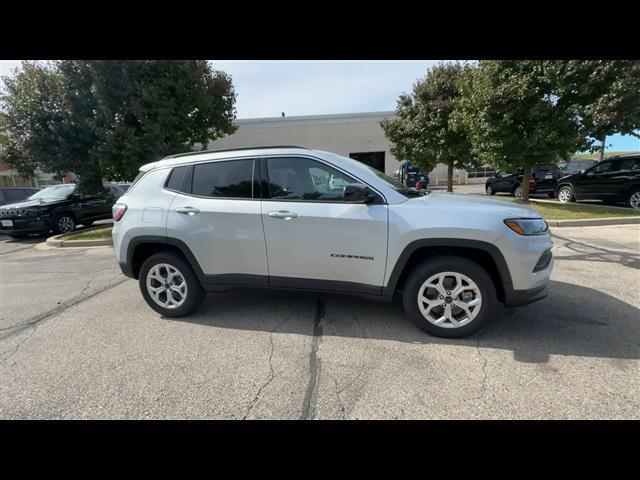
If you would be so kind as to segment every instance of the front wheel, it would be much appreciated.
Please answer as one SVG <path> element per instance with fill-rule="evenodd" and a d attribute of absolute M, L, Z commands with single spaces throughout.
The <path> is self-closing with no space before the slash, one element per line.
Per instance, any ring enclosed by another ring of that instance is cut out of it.
<path fill-rule="evenodd" d="M 572 187 L 568 185 L 567 185 L 560 187 L 558 190 L 557 197 L 560 203 L 566 203 L 575 201 L 575 200 L 573 192 Z"/>
<path fill-rule="evenodd" d="M 514 190 L 513 195 L 518 198 L 522 198 L 523 195 L 522 188 L 519 184 Z"/>
<path fill-rule="evenodd" d="M 486 185 L 486 194 L 489 195 L 495 195 L 495 191 L 493 190 L 492 186 L 488 185 L 487 187 Z"/>
<path fill-rule="evenodd" d="M 437 336 L 451 338 L 463 337 L 476 332 L 488 324 L 494 315 L 498 302 L 495 286 L 492 280 L 485 270 L 474 262 L 463 257 L 453 256 L 442 256 L 427 261 L 415 269 L 406 281 L 403 294 L 403 303 L 406 314 L 420 328 L 430 334 Z"/>
<path fill-rule="evenodd" d="M 180 317 L 192 313 L 201 303 L 205 297 L 205 293 L 198 279 L 192 269 L 184 259 L 171 252 L 162 252 L 150 256 L 143 264 L 139 273 L 139 285 L 143 296 L 148 305 L 157 312 L 168 317 Z"/>
<path fill-rule="evenodd" d="M 626 203 L 628 207 L 632 208 L 637 210 L 640 209 L 640 189 L 639 189 L 629 193 Z"/>
<path fill-rule="evenodd" d="M 75 218 L 71 215 L 66 213 L 58 214 L 54 219 L 52 227 L 55 234 L 63 234 L 73 232 L 76 226 Z"/>

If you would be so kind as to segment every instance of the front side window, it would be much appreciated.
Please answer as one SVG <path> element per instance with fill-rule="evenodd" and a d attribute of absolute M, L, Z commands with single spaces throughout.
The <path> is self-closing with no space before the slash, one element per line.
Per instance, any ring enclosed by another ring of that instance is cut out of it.
<path fill-rule="evenodd" d="M 191 194 L 208 197 L 227 198 L 240 198 L 249 199 L 253 198 L 254 159 L 242 160 L 221 161 L 199 164 L 194 165 L 192 188 Z"/>
<path fill-rule="evenodd" d="M 607 162 L 603 162 L 597 165 L 590 170 L 589 169 L 589 173 L 594 174 L 600 174 L 607 173 L 612 171 L 613 163 L 614 162 L 608 161 Z"/>
<path fill-rule="evenodd" d="M 284 157 L 280 158 L 267 158 L 267 165 L 269 181 L 268 189 L 272 199 L 281 199 L 317 201 L 343 201 L 345 185 L 360 183 L 358 181 L 325 164 L 308 158 Z"/>

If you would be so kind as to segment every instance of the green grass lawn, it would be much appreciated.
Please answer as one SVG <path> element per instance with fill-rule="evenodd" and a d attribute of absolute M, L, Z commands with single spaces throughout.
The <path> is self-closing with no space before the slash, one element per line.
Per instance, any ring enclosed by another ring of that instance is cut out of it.
<path fill-rule="evenodd" d="M 534 210 L 541 214 L 541 216 L 547 220 L 562 220 L 585 219 L 603 218 L 612 217 L 621 217 L 640 216 L 640 212 L 629 208 L 611 207 L 577 203 L 561 204 L 530 202 L 524 206 Z M 494 196 L 493 198 L 500 200 L 520 203 L 516 197 Z"/>
<path fill-rule="evenodd" d="M 88 230 L 74 232 L 60 237 L 61 240 L 103 240 L 107 239 L 111 237 L 112 227 L 110 226 L 108 227 L 100 228 L 92 230 Z"/>

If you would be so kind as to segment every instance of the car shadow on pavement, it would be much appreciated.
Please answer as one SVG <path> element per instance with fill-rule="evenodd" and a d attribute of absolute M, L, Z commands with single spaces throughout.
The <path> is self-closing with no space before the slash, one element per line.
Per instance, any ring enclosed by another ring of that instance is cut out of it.
<path fill-rule="evenodd" d="M 446 339 L 430 336 L 419 329 L 405 315 L 398 297 L 388 304 L 355 296 L 243 289 L 211 294 L 197 312 L 187 317 L 167 320 L 192 323 L 220 328 L 262 331 L 306 335 L 313 335 L 315 317 L 322 325 L 322 335 L 329 336 L 384 340 L 425 345 L 445 344 L 511 350 L 517 362 L 542 363 L 549 361 L 549 355 L 556 355 L 618 359 L 640 359 L 640 309 L 602 292 L 570 283 L 550 281 L 548 298 L 525 307 L 514 309 L 500 308 L 495 318 L 487 328 L 475 335 L 461 339 Z"/>

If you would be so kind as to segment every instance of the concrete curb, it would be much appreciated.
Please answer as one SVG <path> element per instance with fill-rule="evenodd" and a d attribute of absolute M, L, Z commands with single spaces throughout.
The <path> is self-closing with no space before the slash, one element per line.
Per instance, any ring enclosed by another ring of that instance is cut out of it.
<path fill-rule="evenodd" d="M 67 235 L 65 234 L 49 237 L 46 241 L 46 246 L 59 248 L 68 247 L 87 247 L 106 246 L 110 246 L 113 244 L 111 236 L 110 238 L 103 240 L 64 240 L 60 237 Z M 105 226 L 98 226 L 83 230 L 83 232 L 105 228 Z"/>
<path fill-rule="evenodd" d="M 564 220 L 546 220 L 550 227 L 570 227 L 593 226 L 619 225 L 632 224 L 640 224 L 640 216 L 636 217 L 611 217 L 595 219 L 586 219 Z"/>

